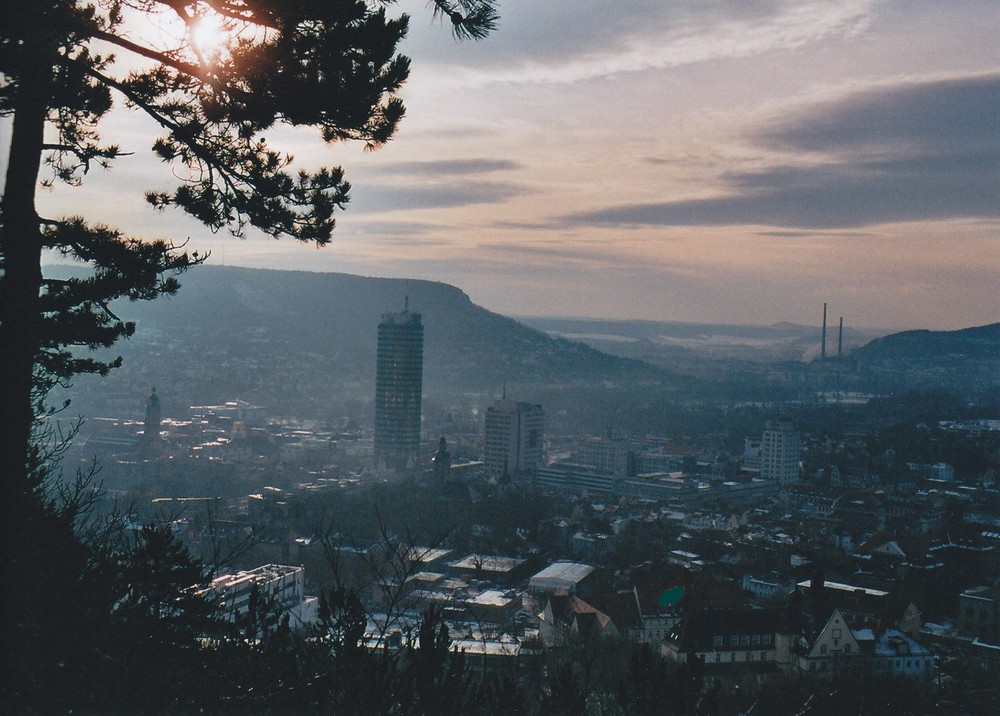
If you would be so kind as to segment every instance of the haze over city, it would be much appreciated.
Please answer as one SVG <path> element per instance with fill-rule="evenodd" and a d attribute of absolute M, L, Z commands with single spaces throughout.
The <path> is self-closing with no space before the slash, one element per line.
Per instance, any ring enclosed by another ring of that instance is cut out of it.
<path fill-rule="evenodd" d="M 494 715 L 939 714 L 990 716 L 1000 713 L 1000 362 L 1000 3 L 882 0 L 612 2 L 552 0 L 0 0 L 0 448 L 0 702 L 10 713 Z"/>
<path fill-rule="evenodd" d="M 155 213 L 140 200 L 142 191 L 170 186 L 169 169 L 150 154 L 150 128 L 137 113 L 119 109 L 101 126 L 133 156 L 119 158 L 112 172 L 92 171 L 81 189 L 58 189 L 40 198 L 42 210 L 64 215 L 101 205 L 101 220 L 141 236 L 190 237 L 189 247 L 213 252 L 211 263 L 432 279 L 460 286 L 475 302 L 502 313 L 764 324 L 785 321 L 818 325 L 824 301 L 850 325 L 950 329 L 993 322 L 1000 314 L 998 227 L 1000 220 L 1000 50 L 1000 7 L 990 2 L 630 2 L 504 2 L 499 30 L 481 43 L 454 43 L 418 2 L 401 2 L 396 11 L 412 12 L 411 31 L 400 50 L 413 58 L 413 72 L 402 92 L 408 113 L 395 140 L 375 153 L 350 145 L 323 146 L 314 132 L 302 131 L 267 138 L 309 166 L 341 164 L 353 185 L 351 203 L 339 219 L 332 244 L 321 249 L 254 236 L 242 241 L 212 234 L 178 212 Z"/>

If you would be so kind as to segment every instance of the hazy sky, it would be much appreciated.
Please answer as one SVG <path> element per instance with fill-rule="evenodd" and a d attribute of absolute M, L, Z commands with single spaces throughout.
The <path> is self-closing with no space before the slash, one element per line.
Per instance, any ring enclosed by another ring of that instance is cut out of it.
<path fill-rule="evenodd" d="M 78 211 L 144 236 L 191 237 L 191 246 L 213 250 L 213 263 L 434 279 L 455 284 L 486 308 L 507 314 L 586 316 L 767 324 L 784 320 L 818 325 L 826 301 L 833 317 L 855 326 L 955 328 L 1000 321 L 1000 7 L 997 1 L 763 0 L 502 0 L 500 31 L 482 43 L 455 43 L 420 1 L 400 3 L 412 15 L 410 36 L 401 49 L 413 58 L 413 74 L 403 93 L 409 111 L 397 139 L 375 154 L 347 146 L 326 147 L 313 133 L 274 135 L 306 165 L 343 164 L 354 187 L 350 207 L 340 218 L 332 245 L 319 249 L 289 241 L 214 236 L 178 213 L 155 214 L 141 202 L 142 190 L 170 186 L 170 171 L 149 154 L 150 129 L 141 118 L 123 112 L 106 121 L 105 136 L 136 152 L 105 174 L 90 176 L 84 189 L 58 191 L 42 198 L 47 211 Z"/>

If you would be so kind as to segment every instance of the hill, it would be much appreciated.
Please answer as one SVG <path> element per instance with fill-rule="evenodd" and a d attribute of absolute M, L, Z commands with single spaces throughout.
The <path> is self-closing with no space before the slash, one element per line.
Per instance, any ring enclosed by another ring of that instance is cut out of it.
<path fill-rule="evenodd" d="M 407 298 L 411 310 L 422 314 L 425 331 L 424 372 L 425 396 L 438 399 L 468 393 L 499 394 L 503 386 L 665 381 L 665 373 L 639 361 L 607 355 L 584 344 L 551 336 L 473 304 L 464 291 L 446 284 L 420 280 L 369 278 L 344 274 L 280 271 L 202 265 L 182 276 L 182 290 L 175 296 L 147 303 L 120 303 L 114 308 L 122 318 L 138 322 L 136 336 L 113 349 L 125 357 L 125 365 L 108 379 L 78 378 L 74 401 L 87 414 L 135 414 L 153 385 L 176 410 L 191 404 L 219 402 L 236 398 L 262 403 L 279 414 L 322 415 L 328 401 L 367 401 L 373 393 L 377 327 L 382 313 L 402 310 Z"/>
<path fill-rule="evenodd" d="M 947 358 L 962 360 L 1000 359 L 1000 322 L 992 324 L 950 331 L 912 330 L 893 334 L 874 340 L 853 352 L 854 357 L 868 361 L 901 361 L 924 362 Z"/>
<path fill-rule="evenodd" d="M 915 330 L 892 334 L 875 340 L 851 352 L 849 358 L 853 370 L 867 381 L 867 390 L 883 393 L 910 391 L 942 391 L 955 394 L 969 400 L 994 400 L 1000 389 L 1000 322 L 988 325 L 952 331 Z"/>

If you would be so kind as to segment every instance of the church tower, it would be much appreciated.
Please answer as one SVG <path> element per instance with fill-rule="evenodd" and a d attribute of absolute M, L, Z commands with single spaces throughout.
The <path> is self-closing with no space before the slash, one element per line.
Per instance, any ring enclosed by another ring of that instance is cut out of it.
<path fill-rule="evenodd" d="M 159 436 L 161 420 L 161 413 L 160 400 L 154 387 L 147 401 L 144 423 L 144 428 L 142 442 L 142 446 L 149 446 L 154 444 L 159 440 Z"/>
<path fill-rule="evenodd" d="M 432 459 L 433 465 L 433 475 L 435 484 L 440 485 L 446 484 L 450 478 L 452 459 L 447 447 L 446 441 L 444 435 L 440 439 L 438 448 Z"/>

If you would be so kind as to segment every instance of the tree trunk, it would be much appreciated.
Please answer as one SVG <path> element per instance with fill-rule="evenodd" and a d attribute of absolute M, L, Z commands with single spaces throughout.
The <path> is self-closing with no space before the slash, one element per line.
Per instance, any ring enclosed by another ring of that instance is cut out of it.
<path fill-rule="evenodd" d="M 0 424 L 0 492 L 5 510 L 17 509 L 19 499 L 27 485 L 29 449 L 33 418 L 32 393 L 33 367 L 40 341 L 41 235 L 35 201 L 45 125 L 52 84 L 52 64 L 47 47 L 43 46 L 28 54 L 30 58 L 20 70 L 4 195 L 1 202 L 0 253 L 4 275 L 0 279 Z"/>

